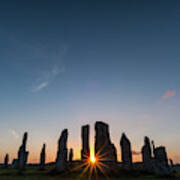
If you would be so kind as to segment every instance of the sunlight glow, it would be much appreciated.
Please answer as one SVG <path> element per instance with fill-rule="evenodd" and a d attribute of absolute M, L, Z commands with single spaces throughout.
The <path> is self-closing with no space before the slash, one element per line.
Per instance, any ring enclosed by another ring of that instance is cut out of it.
<path fill-rule="evenodd" d="M 91 164 L 95 164 L 97 160 L 95 156 L 95 153 L 93 148 L 90 149 L 90 154 L 89 161 Z"/>
<path fill-rule="evenodd" d="M 90 162 L 93 164 L 97 163 L 96 162 L 96 157 L 93 155 L 91 155 L 90 158 Z"/>
<path fill-rule="evenodd" d="M 108 161 L 107 157 L 106 159 L 105 157 L 107 153 L 102 153 L 103 148 L 102 146 L 102 150 L 101 148 L 95 155 L 94 149 L 90 149 L 90 156 L 86 155 L 84 155 L 85 158 L 79 165 L 72 169 L 72 171 L 77 171 L 81 169 L 83 169 L 79 176 L 81 179 L 87 172 L 89 176 L 89 180 L 91 180 L 93 176 L 93 173 L 95 176 L 97 180 L 98 178 L 98 171 L 102 173 L 104 176 L 105 177 L 108 179 L 108 177 L 105 171 L 104 172 L 104 168 L 109 168 L 109 166 L 107 166 L 104 162 L 104 161 Z"/>

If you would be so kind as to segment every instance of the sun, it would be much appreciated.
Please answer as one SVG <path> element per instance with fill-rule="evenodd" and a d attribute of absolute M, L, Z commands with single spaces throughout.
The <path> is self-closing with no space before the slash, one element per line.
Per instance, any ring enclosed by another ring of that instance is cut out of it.
<path fill-rule="evenodd" d="M 95 156 L 93 155 L 91 155 L 90 158 L 90 162 L 93 164 L 97 163 L 95 162 L 97 161 Z"/>

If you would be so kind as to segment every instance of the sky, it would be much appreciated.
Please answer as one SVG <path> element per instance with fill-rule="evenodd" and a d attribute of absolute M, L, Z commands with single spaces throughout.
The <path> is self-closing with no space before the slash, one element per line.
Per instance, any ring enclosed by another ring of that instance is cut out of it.
<path fill-rule="evenodd" d="M 132 143 L 133 161 L 141 161 L 141 152 L 144 136 L 148 136 L 158 146 L 162 145 L 166 147 L 168 157 L 173 159 L 176 163 L 180 162 L 180 113 L 179 109 L 180 103 L 180 0 L 153 0 L 149 1 L 141 0 L 60 0 L 1 0 L 0 5 L 0 134 L 0 162 L 2 162 L 5 154 L 9 153 L 11 160 L 17 157 L 17 152 L 22 140 L 22 136 L 25 131 L 29 132 L 27 148 L 30 153 L 28 162 L 38 162 L 40 153 L 43 143 L 47 143 L 47 163 L 56 159 L 57 142 L 62 130 L 67 127 L 69 132 L 68 143 L 68 148 L 74 148 L 76 160 L 80 157 L 81 143 L 81 125 L 90 124 L 91 150 L 94 145 L 94 122 L 103 121 L 109 124 L 111 139 L 118 151 L 118 159 L 121 160 L 119 143 L 121 135 L 124 131 Z"/>

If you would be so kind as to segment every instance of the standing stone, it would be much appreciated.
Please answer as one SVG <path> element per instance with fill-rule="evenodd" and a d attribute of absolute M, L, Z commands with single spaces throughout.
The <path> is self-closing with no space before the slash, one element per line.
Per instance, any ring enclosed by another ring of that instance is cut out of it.
<path fill-rule="evenodd" d="M 172 159 L 169 159 L 171 167 L 174 167 L 174 164 Z"/>
<path fill-rule="evenodd" d="M 26 164 L 27 162 L 28 156 L 28 152 L 26 150 L 26 146 L 27 142 L 28 134 L 29 133 L 25 132 L 23 138 L 22 144 L 19 149 L 18 154 L 18 167 L 17 168 L 21 170 L 25 169 Z"/>
<path fill-rule="evenodd" d="M 18 168 L 18 159 L 13 159 L 11 166 L 11 168 L 16 169 Z"/>
<path fill-rule="evenodd" d="M 166 151 L 165 147 L 161 146 L 156 148 L 155 148 L 154 152 L 154 156 L 156 160 L 165 166 L 168 166 L 168 160 Z"/>
<path fill-rule="evenodd" d="M 4 167 L 7 168 L 8 166 L 9 159 L 9 155 L 7 154 L 6 153 L 4 160 Z"/>
<path fill-rule="evenodd" d="M 60 138 L 58 142 L 58 150 L 57 154 L 56 163 L 55 170 L 58 172 L 62 172 L 66 170 L 67 166 L 67 144 L 68 134 L 68 130 L 66 129 L 62 131 Z"/>
<path fill-rule="evenodd" d="M 40 156 L 40 170 L 44 170 L 45 165 L 46 153 L 46 144 L 43 144 L 43 145 Z"/>
<path fill-rule="evenodd" d="M 144 168 L 147 172 L 151 173 L 153 171 L 152 162 L 152 153 L 150 141 L 148 137 L 146 136 L 144 139 L 144 146 L 142 148 L 142 156 Z"/>
<path fill-rule="evenodd" d="M 165 147 L 161 146 L 160 147 L 156 147 L 154 150 L 154 170 L 155 174 L 163 176 L 168 175 L 170 175 L 172 173 L 172 169 L 170 168 L 168 164 L 168 160 L 166 151 Z"/>
<path fill-rule="evenodd" d="M 89 158 L 90 156 L 89 140 L 89 128 L 90 130 L 89 125 L 84 125 L 86 126 L 82 126 L 81 131 L 82 145 L 81 156 L 81 160 L 85 160 Z"/>
<path fill-rule="evenodd" d="M 131 144 L 129 140 L 126 136 L 125 133 L 123 133 L 120 141 L 121 151 L 121 156 L 123 164 L 124 169 L 129 170 L 132 168 L 132 155 L 131 148 Z"/>
<path fill-rule="evenodd" d="M 69 154 L 69 162 L 72 163 L 74 154 L 73 151 L 73 149 L 71 147 Z"/>
<path fill-rule="evenodd" d="M 115 146 L 111 142 L 109 132 L 109 128 L 108 124 L 107 124 L 103 122 L 96 122 L 95 127 L 95 134 L 96 132 L 95 139 L 95 154 L 99 161 L 103 161 L 116 162 L 117 160 L 117 154 Z"/>

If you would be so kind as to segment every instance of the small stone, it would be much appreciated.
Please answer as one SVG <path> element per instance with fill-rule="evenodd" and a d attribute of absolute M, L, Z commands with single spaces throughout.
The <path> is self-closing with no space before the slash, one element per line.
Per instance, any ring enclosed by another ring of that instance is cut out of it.
<path fill-rule="evenodd" d="M 43 145 L 40 156 L 40 169 L 43 170 L 44 170 L 45 166 L 46 152 L 46 144 L 43 144 Z"/>
<path fill-rule="evenodd" d="M 9 160 L 9 156 L 10 155 L 6 154 L 4 160 L 4 167 L 7 168 L 8 166 Z"/>
<path fill-rule="evenodd" d="M 73 149 L 71 147 L 69 154 L 69 162 L 72 163 L 74 154 L 73 151 Z"/>

